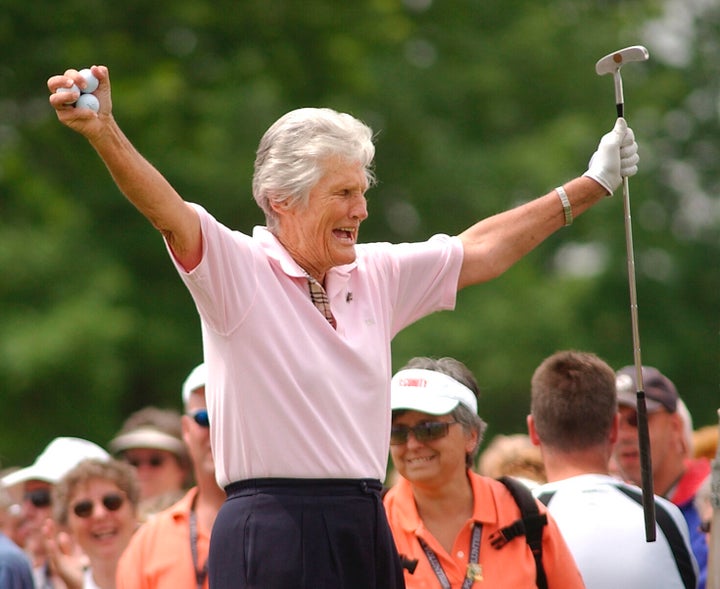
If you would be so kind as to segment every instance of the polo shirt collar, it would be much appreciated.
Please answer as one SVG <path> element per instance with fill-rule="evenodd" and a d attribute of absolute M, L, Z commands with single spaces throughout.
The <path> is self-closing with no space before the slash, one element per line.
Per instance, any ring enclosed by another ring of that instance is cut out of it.
<path fill-rule="evenodd" d="M 174 520 L 189 520 L 189 515 L 198 492 L 197 485 L 188 490 L 184 496 L 174 504 L 168 508 L 168 512 Z"/>
<path fill-rule="evenodd" d="M 494 494 L 488 481 L 476 473 L 468 470 L 468 474 L 473 491 L 474 501 L 472 520 L 481 524 L 498 524 L 498 515 L 493 497 Z M 406 479 L 400 477 L 395 484 L 398 488 L 397 492 L 401 499 L 398 522 L 407 533 L 416 533 L 425 528 L 419 514 L 412 493 L 412 487 Z"/>

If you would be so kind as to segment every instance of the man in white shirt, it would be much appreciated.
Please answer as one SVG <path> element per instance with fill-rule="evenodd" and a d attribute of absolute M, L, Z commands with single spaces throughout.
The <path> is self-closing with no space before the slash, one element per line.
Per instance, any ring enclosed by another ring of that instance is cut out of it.
<path fill-rule="evenodd" d="M 668 501 L 656 496 L 656 542 L 646 542 L 641 490 L 635 486 L 624 483 L 609 475 L 608 464 L 618 432 L 618 417 L 614 370 L 594 354 L 574 351 L 560 351 L 543 361 L 533 374 L 531 386 L 531 413 L 527 419 L 529 434 L 533 442 L 540 446 L 549 482 L 534 490 L 534 494 L 548 506 L 573 554 L 588 589 L 605 589 L 609 587 L 641 589 L 672 588 L 694 589 L 697 585 L 697 565 L 691 550 L 687 526 L 680 510 Z"/>

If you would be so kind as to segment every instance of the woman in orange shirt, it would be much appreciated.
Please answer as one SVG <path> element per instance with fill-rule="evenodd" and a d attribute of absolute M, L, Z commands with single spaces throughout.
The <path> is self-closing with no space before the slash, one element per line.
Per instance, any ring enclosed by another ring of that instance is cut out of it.
<path fill-rule="evenodd" d="M 464 364 L 454 359 L 415 358 L 392 378 L 392 408 L 391 453 L 395 468 L 401 476 L 383 499 L 395 541 L 404 563 L 407 589 L 529 588 L 537 586 L 535 559 L 524 535 L 502 540 L 500 530 L 521 519 L 521 511 L 513 496 L 503 483 L 472 471 L 486 425 L 477 413 L 478 388 L 474 377 Z M 556 525 L 543 506 L 536 502 L 541 516 L 546 515 L 547 523 L 542 529 L 542 568 L 549 587 L 572 589 L 584 587 L 579 571 Z M 513 535 L 505 530 L 505 537 Z"/>

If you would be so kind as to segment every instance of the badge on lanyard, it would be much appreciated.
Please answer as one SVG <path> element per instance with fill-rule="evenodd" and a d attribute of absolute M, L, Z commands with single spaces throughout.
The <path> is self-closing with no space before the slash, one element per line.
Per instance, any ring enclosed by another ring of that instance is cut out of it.
<path fill-rule="evenodd" d="M 483 581 L 482 565 L 478 563 L 469 563 L 467 567 L 466 578 L 475 581 Z"/>

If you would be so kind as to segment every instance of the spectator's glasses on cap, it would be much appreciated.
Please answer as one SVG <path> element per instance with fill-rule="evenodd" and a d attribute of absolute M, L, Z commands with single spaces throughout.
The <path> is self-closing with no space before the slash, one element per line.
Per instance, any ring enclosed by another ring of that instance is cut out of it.
<path fill-rule="evenodd" d="M 110 493 L 103 496 L 101 501 L 106 511 L 114 512 L 120 509 L 124 503 L 124 499 L 120 494 L 114 493 Z M 95 502 L 89 499 L 86 499 L 75 503 L 72 509 L 76 516 L 83 518 L 87 518 L 91 517 L 94 511 Z"/>
<path fill-rule="evenodd" d="M 427 422 L 411 427 L 403 425 L 391 426 L 390 443 L 396 445 L 407 443 L 411 431 L 417 442 L 426 442 L 439 439 L 448 435 L 449 427 L 459 422 Z"/>
<path fill-rule="evenodd" d="M 24 499 L 31 502 L 34 507 L 41 508 L 49 507 L 51 503 L 51 491 L 47 488 L 40 488 L 24 493 Z"/>
<path fill-rule="evenodd" d="M 187 414 L 190 417 L 200 426 L 208 429 L 210 425 L 208 411 L 204 409 L 198 409 Z"/>

